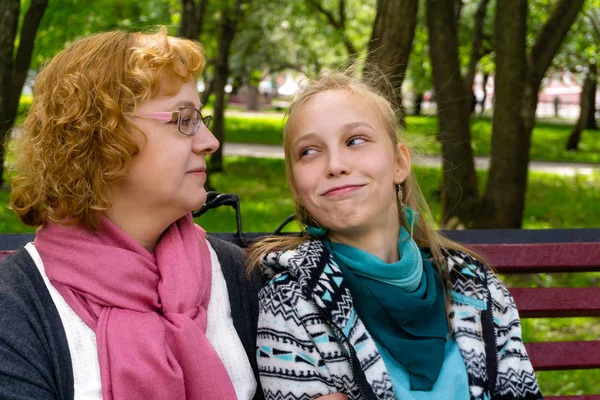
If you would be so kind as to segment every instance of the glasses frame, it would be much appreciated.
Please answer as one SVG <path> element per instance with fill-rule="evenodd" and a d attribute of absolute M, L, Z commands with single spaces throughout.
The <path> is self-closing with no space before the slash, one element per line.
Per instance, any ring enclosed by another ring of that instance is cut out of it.
<path fill-rule="evenodd" d="M 165 122 L 177 122 L 177 126 L 180 133 L 186 136 L 192 136 L 196 134 L 200 128 L 200 124 L 193 128 L 192 134 L 185 133 L 181 128 L 181 118 L 180 118 L 182 111 L 186 109 L 190 109 L 196 111 L 200 117 L 199 121 L 200 120 L 206 127 L 208 129 L 212 120 L 212 116 L 202 116 L 201 111 L 193 107 L 187 106 L 180 106 L 177 111 L 148 113 L 137 114 L 133 115 L 136 117 L 152 119 Z"/>

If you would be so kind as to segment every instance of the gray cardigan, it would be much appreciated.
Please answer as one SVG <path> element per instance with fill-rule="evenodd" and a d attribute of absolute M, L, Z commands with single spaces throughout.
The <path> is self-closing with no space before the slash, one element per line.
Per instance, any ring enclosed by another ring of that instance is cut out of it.
<path fill-rule="evenodd" d="M 25 249 L 21 248 L 14 254 L 0 262 L 0 399 L 22 400 L 27 399 L 57 399 L 72 400 L 74 396 L 74 381 L 71 361 L 67 339 L 60 317 L 48 290 L 34 262 Z M 209 241 L 218 256 L 226 282 L 234 325 L 250 361 L 258 383 L 255 399 L 264 399 L 258 376 L 255 354 L 256 348 L 257 294 L 263 284 L 259 275 L 247 278 L 244 270 L 245 252 L 233 244 L 208 236 Z"/>

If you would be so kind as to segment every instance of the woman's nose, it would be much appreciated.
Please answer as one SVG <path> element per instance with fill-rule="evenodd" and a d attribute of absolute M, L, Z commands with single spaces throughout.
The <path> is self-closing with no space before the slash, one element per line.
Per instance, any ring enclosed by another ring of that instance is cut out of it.
<path fill-rule="evenodd" d="M 217 139 L 212 133 L 205 125 L 201 125 L 200 129 L 196 133 L 193 138 L 193 151 L 196 153 L 212 154 L 218 149 L 220 145 Z"/>

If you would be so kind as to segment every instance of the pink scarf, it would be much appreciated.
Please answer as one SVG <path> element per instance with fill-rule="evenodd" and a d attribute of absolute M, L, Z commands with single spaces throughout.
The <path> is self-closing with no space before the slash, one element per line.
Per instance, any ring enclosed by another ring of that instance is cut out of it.
<path fill-rule="evenodd" d="M 69 305 L 96 334 L 102 383 L 102 391 L 104 400 L 137 399 L 236 399 L 234 388 L 223 364 L 206 336 L 208 306 L 211 288 L 211 261 L 204 230 L 193 223 L 192 215 L 187 215 L 174 223 L 165 231 L 152 254 L 105 217 L 101 221 L 101 228 L 95 233 L 81 225 L 67 227 L 50 223 L 38 229 L 34 243 L 43 261 L 47 276 Z"/>

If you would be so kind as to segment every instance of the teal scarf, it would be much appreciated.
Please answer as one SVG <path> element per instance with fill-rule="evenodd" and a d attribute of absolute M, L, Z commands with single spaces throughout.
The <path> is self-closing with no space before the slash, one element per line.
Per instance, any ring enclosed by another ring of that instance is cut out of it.
<path fill-rule="evenodd" d="M 406 368 L 409 374 L 411 390 L 430 391 L 439 375 L 444 359 L 446 339 L 448 335 L 444 297 L 443 284 L 436 270 L 427 259 L 430 255 L 422 253 L 408 232 L 402 226 L 398 245 L 400 260 L 392 264 L 387 264 L 377 257 L 356 248 L 342 244 L 325 241 L 326 245 L 342 271 L 346 282 L 352 294 L 355 307 L 370 334 L 387 349 L 392 357 Z"/>

